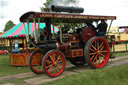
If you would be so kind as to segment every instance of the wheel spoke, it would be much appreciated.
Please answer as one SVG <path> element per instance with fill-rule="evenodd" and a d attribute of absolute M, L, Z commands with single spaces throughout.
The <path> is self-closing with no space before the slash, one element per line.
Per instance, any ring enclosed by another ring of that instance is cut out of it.
<path fill-rule="evenodd" d="M 90 50 L 94 52 L 94 51 L 91 47 Z"/>
<path fill-rule="evenodd" d="M 40 63 L 40 58 L 39 60 L 40 57 L 35 56 L 38 63 Z M 37 55 L 37 54 L 36 53 L 36 55 Z M 38 54 L 38 56 L 39 56 L 39 55 Z"/>
<path fill-rule="evenodd" d="M 61 56 L 59 55 L 56 61 L 57 62 L 58 62 Z"/>
<path fill-rule="evenodd" d="M 51 64 L 47 66 L 46 67 L 46 68 L 50 68 L 54 65 Z"/>
<path fill-rule="evenodd" d="M 61 60 L 59 60 L 57 63 L 64 62 Z"/>
<path fill-rule="evenodd" d="M 51 66 L 48 70 L 50 73 L 53 72 L 54 72 L 53 66 L 52 68 Z"/>
<path fill-rule="evenodd" d="M 94 54 L 91 58 L 91 62 L 92 60 L 93 59 L 95 55 Z"/>
<path fill-rule="evenodd" d="M 56 68 L 54 68 L 53 73 L 54 75 L 56 72 Z"/>
<path fill-rule="evenodd" d="M 103 50 L 104 46 L 102 46 L 100 50 L 101 52 Z"/>
<path fill-rule="evenodd" d="M 97 53 L 91 53 L 88 55 L 95 55 Z"/>
<path fill-rule="evenodd" d="M 59 70 L 56 66 L 55 68 L 58 73 L 59 71 Z"/>
<path fill-rule="evenodd" d="M 97 62 L 97 55 L 96 55 L 93 61 L 94 64 L 95 59 Z"/>
<path fill-rule="evenodd" d="M 99 56 L 98 55 L 99 61 L 98 63 L 100 64 L 100 63 L 101 59 L 100 61 L 101 57 Z"/>
<path fill-rule="evenodd" d="M 107 51 L 108 50 L 104 50 L 100 52 L 106 53 Z"/>
<path fill-rule="evenodd" d="M 58 63 L 57 63 L 57 67 L 62 66 Z"/>
<path fill-rule="evenodd" d="M 53 63 L 52 62 L 48 60 L 46 62 L 49 64 Z"/>
<path fill-rule="evenodd" d="M 103 60 L 103 59 L 104 58 L 99 56 L 99 60 L 101 64 Z"/>
<path fill-rule="evenodd" d="M 52 57 L 55 62 L 55 58 L 56 54 L 53 54 Z"/>
<path fill-rule="evenodd" d="M 103 41 L 100 45 L 98 50 L 101 48 L 104 43 Z"/>
<path fill-rule="evenodd" d="M 90 45 L 92 46 L 94 50 L 96 50 L 96 46 L 95 48 L 94 45 Z"/>
<path fill-rule="evenodd" d="M 103 53 L 102 55 L 101 53 L 100 55 L 104 57 Z"/>
<path fill-rule="evenodd" d="M 52 61 L 53 62 L 54 62 L 54 58 L 53 60 L 52 56 L 49 56 Z"/>

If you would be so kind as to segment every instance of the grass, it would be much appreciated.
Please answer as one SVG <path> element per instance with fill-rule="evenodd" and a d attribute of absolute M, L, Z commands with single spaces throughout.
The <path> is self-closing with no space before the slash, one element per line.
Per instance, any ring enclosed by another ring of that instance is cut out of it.
<path fill-rule="evenodd" d="M 113 53 L 113 56 L 119 57 L 122 56 L 127 56 L 128 54 L 128 52 L 116 52 L 118 53 Z"/>
<path fill-rule="evenodd" d="M 128 83 L 128 65 L 122 65 L 124 66 L 120 66 L 111 68 L 105 68 L 93 70 L 86 72 L 82 72 L 78 74 L 74 74 L 69 76 L 65 76 L 64 78 L 60 79 L 57 80 L 52 82 L 40 84 L 41 85 L 61 85 L 59 84 L 64 85 L 127 85 Z"/>
<path fill-rule="evenodd" d="M 128 81 L 128 75 L 127 77 L 128 73 L 128 65 L 124 65 L 124 66 L 115 67 L 111 68 L 104 68 L 93 70 L 87 72 L 83 72 L 78 74 L 75 74 L 70 76 L 66 76 L 63 78 L 52 82 L 41 84 L 42 85 L 66 85 L 64 84 L 69 85 L 127 85 Z M 0 55 L 0 76 L 4 76 L 17 74 L 27 72 L 31 72 L 28 67 L 18 67 L 10 66 L 9 61 L 9 56 L 7 55 Z M 15 83 L 13 84 L 19 85 L 24 84 L 24 80 L 28 79 L 29 77 L 27 78 L 15 79 L 2 81 L 0 84 L 7 83 L 5 82 L 11 83 Z M 114 53 L 114 56 L 124 56 L 128 55 L 128 53 L 124 52 L 126 53 Z M 29 78 L 31 78 L 39 76 L 43 76 L 41 75 L 38 75 L 34 76 Z M 69 65 L 69 62 L 68 63 Z"/>
<path fill-rule="evenodd" d="M 4 76 L 16 74 L 27 72 L 31 72 L 29 68 L 27 67 L 22 67 L 10 66 L 9 61 L 9 56 L 7 55 L 0 55 L 0 76 Z M 124 56 L 128 55 L 128 52 L 125 52 L 121 53 L 114 53 L 113 55 L 117 57 L 120 56 Z M 68 62 L 67 60 L 67 64 L 70 64 L 69 60 Z"/>
<path fill-rule="evenodd" d="M 0 55 L 0 76 L 4 76 L 16 74 L 27 72 L 31 72 L 30 71 L 28 67 L 21 67 L 11 66 L 9 63 L 9 56 L 7 55 Z"/>

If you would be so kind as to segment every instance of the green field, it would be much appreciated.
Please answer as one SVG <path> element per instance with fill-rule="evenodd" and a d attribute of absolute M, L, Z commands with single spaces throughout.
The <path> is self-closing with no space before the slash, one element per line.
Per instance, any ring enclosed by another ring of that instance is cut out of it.
<path fill-rule="evenodd" d="M 128 65 L 122 65 L 124 66 L 120 66 L 111 68 L 105 68 L 93 70 L 86 72 L 82 72 L 78 74 L 74 74 L 69 76 L 65 76 L 64 78 L 60 79 L 57 80 L 52 82 L 40 84 L 41 85 L 128 85 Z"/>
<path fill-rule="evenodd" d="M 41 84 L 39 85 L 128 85 L 128 65 L 121 65 L 123 66 L 119 66 L 111 68 L 104 68 L 100 69 L 90 70 L 86 72 L 82 72 L 78 74 L 74 74 L 69 76 L 65 76 L 64 78 L 61 78 L 55 81 L 50 82 Z M 38 76 L 42 76 L 43 75 L 39 75 L 35 76 L 26 78 L 16 79 L 9 80 L 5 80 L 1 82 L 0 83 L 1 84 L 8 83 L 6 82 L 11 83 L 12 83 L 16 85 L 25 85 L 24 82 L 24 80 L 31 78 L 38 77 Z"/>
<path fill-rule="evenodd" d="M 74 74 L 69 76 L 65 76 L 64 78 L 60 79 L 57 80 L 52 82 L 41 84 L 39 85 L 66 85 L 64 84 L 69 85 L 127 85 L 128 83 L 128 65 L 124 65 L 120 66 L 111 68 L 104 68 L 92 70 L 90 70 L 86 72 L 82 72 L 78 74 Z M 10 66 L 9 63 L 9 56 L 7 55 L 0 55 L 0 77 L 3 76 L 11 75 L 27 72 L 31 72 L 29 68 L 27 67 L 20 67 Z M 9 83 L 13 83 L 17 85 L 19 85 L 20 83 L 20 85 L 24 84 L 24 80 L 31 78 L 37 77 L 39 76 L 43 76 L 41 75 L 36 75 L 31 77 L 25 78 L 15 79 L 9 80 L 5 80 L 1 82 L 0 83 L 1 84 L 3 84 L 7 82 Z M 124 56 L 128 55 L 128 53 L 114 53 L 114 56 L 120 57 L 118 56 Z M 69 62 L 68 64 L 70 64 Z M 44 73 L 43 75 L 45 75 Z"/>
<path fill-rule="evenodd" d="M 122 56 L 127 56 L 128 54 L 128 52 L 116 52 L 118 53 L 113 53 L 113 56 L 119 57 Z"/>
<path fill-rule="evenodd" d="M 0 55 L 0 76 L 3 76 L 17 74 L 27 72 L 31 72 L 29 68 L 30 67 L 21 67 L 11 66 L 9 63 L 9 56 L 7 55 Z M 123 53 L 125 52 L 121 53 L 114 53 L 113 55 L 117 57 L 121 56 L 125 56 L 128 55 L 128 52 Z M 68 64 L 70 64 L 69 61 Z"/>

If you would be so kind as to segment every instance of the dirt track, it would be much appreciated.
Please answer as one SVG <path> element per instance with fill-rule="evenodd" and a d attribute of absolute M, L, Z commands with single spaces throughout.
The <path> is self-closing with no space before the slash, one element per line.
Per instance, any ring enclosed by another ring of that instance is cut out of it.
<path fill-rule="evenodd" d="M 27 78 L 29 79 L 24 80 L 24 84 L 21 85 L 37 85 L 43 83 L 52 81 L 56 80 L 60 78 L 62 78 L 67 75 L 75 74 L 79 74 L 81 72 L 85 72 L 91 70 L 93 70 L 87 65 L 79 67 L 76 67 L 72 65 L 68 65 L 67 67 L 66 65 L 66 70 L 64 72 L 61 76 L 55 78 L 51 78 L 44 74 L 36 77 L 35 77 L 32 76 L 36 76 L 37 75 L 31 72 L 27 73 L 26 73 L 15 75 L 8 76 L 0 77 L 0 82 L 4 80 L 9 80 L 16 79 L 20 78 L 18 79 L 23 78 Z M 119 57 L 114 59 L 110 59 L 109 62 L 105 68 L 111 68 L 109 67 L 119 66 L 124 64 L 128 64 L 128 56 L 123 56 L 125 57 Z M 16 85 L 11 83 L 5 83 L 7 84 L 2 84 L 5 85 Z M 28 78 L 30 77 L 34 77 L 33 78 Z"/>

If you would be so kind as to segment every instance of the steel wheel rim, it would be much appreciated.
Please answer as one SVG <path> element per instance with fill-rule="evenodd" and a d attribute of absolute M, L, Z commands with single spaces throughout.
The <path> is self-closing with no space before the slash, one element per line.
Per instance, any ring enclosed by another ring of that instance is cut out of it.
<path fill-rule="evenodd" d="M 110 56 L 110 51 L 108 43 L 106 42 L 107 41 L 102 38 L 97 38 L 93 40 L 90 45 L 89 50 L 89 57 L 92 64 L 94 66 L 97 68 L 105 67 L 103 66 L 106 65 Z"/>
<path fill-rule="evenodd" d="M 62 73 L 65 67 L 65 59 L 63 55 L 61 55 L 63 54 L 57 51 L 52 51 L 54 52 L 49 53 L 46 58 L 44 63 L 45 67 L 44 66 L 46 73 L 47 71 L 47 74 L 53 77 L 58 76 Z"/>
<path fill-rule="evenodd" d="M 32 55 L 31 66 L 32 70 L 36 73 L 40 74 L 43 73 L 42 66 L 41 68 L 42 64 L 41 66 L 41 59 L 42 61 L 41 56 L 41 52 L 36 52 Z"/>

